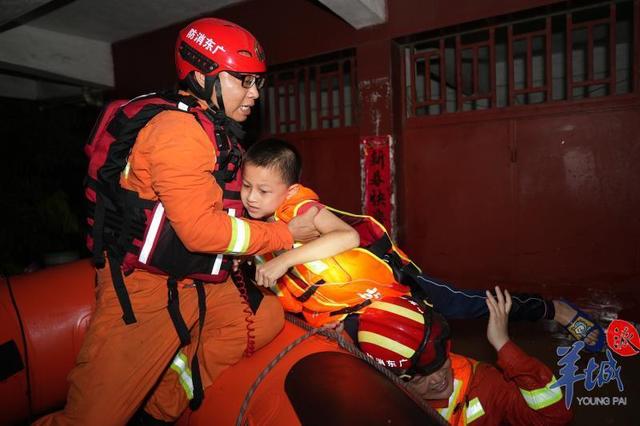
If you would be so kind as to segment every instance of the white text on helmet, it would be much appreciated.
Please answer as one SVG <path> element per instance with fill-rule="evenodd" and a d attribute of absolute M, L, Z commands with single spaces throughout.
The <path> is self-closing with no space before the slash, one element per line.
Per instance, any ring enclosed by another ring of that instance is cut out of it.
<path fill-rule="evenodd" d="M 193 41 L 207 50 L 214 54 L 219 50 L 226 52 L 225 48 L 221 45 L 216 43 L 213 39 L 209 37 L 205 34 L 193 28 L 188 31 L 186 38 Z"/>
<path fill-rule="evenodd" d="M 381 358 L 375 357 L 375 358 L 371 355 L 367 353 L 366 355 L 370 358 L 375 360 L 378 364 L 391 368 L 400 368 L 404 367 L 404 363 L 409 362 L 407 361 L 409 360 L 404 358 L 397 361 L 393 360 L 385 360 Z"/>

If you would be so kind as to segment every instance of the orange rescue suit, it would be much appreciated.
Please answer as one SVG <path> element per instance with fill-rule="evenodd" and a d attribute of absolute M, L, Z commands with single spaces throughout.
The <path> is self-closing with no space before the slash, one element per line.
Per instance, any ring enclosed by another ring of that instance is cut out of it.
<path fill-rule="evenodd" d="M 566 425 L 571 421 L 572 413 L 565 407 L 561 388 L 550 388 L 555 379 L 550 369 L 537 359 L 528 355 L 513 342 L 509 340 L 498 352 L 497 364 L 499 370 L 489 364 L 479 362 L 451 352 L 450 356 L 454 382 L 453 392 L 448 400 L 428 401 L 448 422 L 455 426 L 471 424 L 475 426 L 504 424 L 549 426 L 554 425 Z"/>
<path fill-rule="evenodd" d="M 190 279 L 179 282 L 180 311 L 191 334 L 191 343 L 178 351 L 180 343 L 167 310 L 167 277 L 135 269 L 125 280 L 137 322 L 126 326 L 122 319 L 122 310 L 116 296 L 108 267 L 98 271 L 96 311 L 74 368 L 69 377 L 70 387 L 65 410 L 40 420 L 36 424 L 124 425 L 144 403 L 144 410 L 159 420 L 175 421 L 187 405 L 194 389 L 189 366 L 194 353 L 198 352 L 202 381 L 205 388 L 226 368 L 240 360 L 247 345 L 249 328 L 253 329 L 252 333 L 256 348 L 263 346 L 276 335 L 283 325 L 282 308 L 274 296 L 265 297 L 254 316 L 232 282 L 204 286 L 206 297 L 206 315 L 201 334 L 198 325 L 198 297 Z M 240 219 L 232 218 L 222 210 L 222 191 L 212 175 L 216 159 L 211 141 L 192 115 L 176 111 L 165 111 L 154 117 L 139 133 L 129 158 L 128 173 L 120 179 L 124 188 L 137 192 L 141 198 L 162 201 L 168 219 L 186 248 L 194 252 L 213 253 L 228 253 Z M 243 234 L 246 239 L 244 254 L 259 254 L 290 248 L 293 242 L 285 223 L 270 224 L 242 219 Z"/>

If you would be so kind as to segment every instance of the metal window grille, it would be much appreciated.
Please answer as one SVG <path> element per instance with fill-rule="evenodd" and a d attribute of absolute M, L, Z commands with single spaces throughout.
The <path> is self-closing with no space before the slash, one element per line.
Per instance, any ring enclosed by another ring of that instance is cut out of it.
<path fill-rule="evenodd" d="M 453 30 L 444 29 L 419 37 L 404 45 L 404 70 L 406 109 L 409 116 L 429 115 L 561 101 L 574 101 L 588 98 L 626 94 L 636 90 L 633 86 L 634 67 L 638 66 L 637 52 L 639 0 L 622 0 L 596 3 L 577 8 L 571 8 L 572 3 L 562 3 L 506 17 L 497 17 L 487 21 L 469 24 Z"/>
<path fill-rule="evenodd" d="M 355 53 L 351 50 L 296 63 L 279 66 L 268 74 L 267 83 L 262 91 L 262 122 L 268 134 L 275 134 L 347 127 L 355 125 Z"/>

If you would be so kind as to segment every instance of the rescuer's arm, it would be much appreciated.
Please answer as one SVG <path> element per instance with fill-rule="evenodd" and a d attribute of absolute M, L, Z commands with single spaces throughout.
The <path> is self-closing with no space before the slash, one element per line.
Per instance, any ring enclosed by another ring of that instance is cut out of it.
<path fill-rule="evenodd" d="M 487 304 L 490 314 L 487 335 L 488 339 L 497 351 L 498 357 L 497 364 L 503 372 L 501 378 L 496 370 L 490 374 L 487 369 L 486 387 L 491 389 L 496 398 L 496 409 L 503 410 L 503 418 L 510 424 L 550 425 L 563 425 L 569 423 L 572 417 L 571 412 L 565 407 L 560 388 L 549 388 L 555 379 L 550 369 L 537 359 L 528 355 L 508 338 L 508 316 L 511 305 L 511 298 L 506 289 L 504 293 L 496 286 L 496 298 L 487 291 Z"/>
<path fill-rule="evenodd" d="M 263 264 L 256 266 L 256 284 L 267 287 L 271 286 L 293 266 L 330 257 L 351 249 L 357 247 L 360 241 L 358 233 L 350 226 L 327 209 L 323 207 L 315 217 L 314 222 L 315 226 L 320 233 L 320 237 L 312 241 L 288 251 Z"/>
<path fill-rule="evenodd" d="M 291 248 L 293 241 L 292 235 L 285 223 L 266 223 L 231 217 L 222 210 L 222 190 L 213 177 L 215 159 L 213 147 L 202 127 L 196 122 L 193 116 L 179 112 L 168 111 L 157 115 L 140 133 L 139 138 L 151 138 L 154 143 L 145 145 L 148 149 L 148 170 L 142 171 L 149 173 L 153 190 L 164 206 L 166 214 L 180 239 L 188 250 L 195 252 L 244 254 L 258 254 Z"/>

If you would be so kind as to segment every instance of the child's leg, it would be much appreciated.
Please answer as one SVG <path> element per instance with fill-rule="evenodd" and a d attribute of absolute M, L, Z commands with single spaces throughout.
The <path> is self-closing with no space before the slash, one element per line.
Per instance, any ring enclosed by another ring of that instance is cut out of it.
<path fill-rule="evenodd" d="M 434 307 L 438 311 L 448 319 L 465 319 L 483 317 L 488 315 L 485 292 L 484 290 L 460 290 L 445 282 L 423 274 L 415 277 L 420 291 Z M 510 321 L 519 321 L 523 320 L 536 321 L 543 319 L 555 320 L 568 331 L 577 318 L 583 317 L 588 321 L 592 319 L 584 313 L 565 301 L 543 299 L 540 295 L 523 293 L 512 293 L 512 308 L 509 315 Z M 601 326 L 597 325 L 582 338 L 592 351 L 597 352 L 603 344 L 603 332 Z"/>
<path fill-rule="evenodd" d="M 488 315 L 488 309 L 486 303 L 485 290 L 461 290 L 443 281 L 422 274 L 416 277 L 419 288 L 436 310 L 448 319 L 465 319 L 483 317 Z M 512 293 L 512 308 L 510 314 L 510 320 L 515 321 L 524 320 L 535 321 L 546 318 L 553 319 L 554 315 L 554 306 L 552 302 L 544 299 L 540 295 L 523 293 Z"/>

